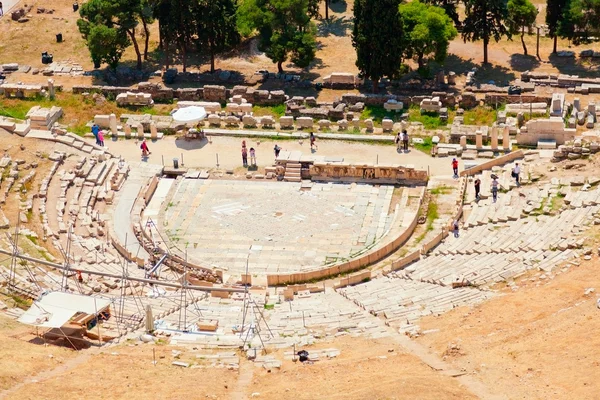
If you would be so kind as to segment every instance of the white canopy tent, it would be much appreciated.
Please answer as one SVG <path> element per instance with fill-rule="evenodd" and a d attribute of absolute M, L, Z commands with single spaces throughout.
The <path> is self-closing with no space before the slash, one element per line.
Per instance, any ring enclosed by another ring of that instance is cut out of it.
<path fill-rule="evenodd" d="M 173 119 L 178 122 L 189 123 L 195 123 L 200 121 L 206 118 L 207 114 L 206 110 L 202 107 L 194 106 L 189 107 L 181 108 L 176 111 L 172 114 Z"/>
<path fill-rule="evenodd" d="M 40 299 L 36 300 L 33 304 L 18 320 L 21 323 L 38 327 L 51 328 L 59 328 L 66 324 L 70 319 L 78 313 L 84 313 L 90 315 L 95 315 L 107 309 L 110 305 L 110 301 L 106 299 L 87 296 L 76 294 L 60 292 L 51 292 L 43 295 Z"/>

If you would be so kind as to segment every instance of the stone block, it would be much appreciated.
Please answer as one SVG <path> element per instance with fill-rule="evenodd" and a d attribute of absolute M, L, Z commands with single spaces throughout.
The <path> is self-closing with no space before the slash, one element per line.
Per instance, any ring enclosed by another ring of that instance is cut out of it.
<path fill-rule="evenodd" d="M 337 122 L 338 128 L 338 130 L 347 130 L 348 128 L 348 122 L 346 119 L 342 119 Z"/>
<path fill-rule="evenodd" d="M 242 119 L 242 124 L 243 122 L 244 127 L 255 128 L 257 125 L 257 119 L 252 116 L 248 115 L 244 115 Z"/>
<path fill-rule="evenodd" d="M 296 119 L 296 123 L 297 125 L 300 129 L 305 128 L 312 129 L 314 124 L 313 118 L 309 117 L 300 117 Z"/>
<path fill-rule="evenodd" d="M 293 129 L 294 125 L 294 121 L 293 117 L 289 116 L 281 116 L 279 120 L 280 127 L 283 129 Z"/>
<path fill-rule="evenodd" d="M 374 128 L 374 124 L 372 119 L 367 119 L 363 122 L 365 122 L 366 130 L 369 132 L 373 132 Z"/>
<path fill-rule="evenodd" d="M 271 116 L 265 116 L 260 118 L 260 124 L 261 124 L 263 128 L 271 128 L 275 125 L 275 121 L 273 117 Z"/>
<path fill-rule="evenodd" d="M 323 120 L 320 120 L 316 123 L 319 125 L 319 129 L 321 130 L 325 130 L 330 128 L 331 121 L 330 123 L 330 121 L 326 119 L 321 119 Z"/>
<path fill-rule="evenodd" d="M 212 126 L 220 126 L 221 122 L 221 119 L 219 115 L 215 114 L 210 114 L 207 119 L 208 119 L 209 124 Z"/>
<path fill-rule="evenodd" d="M 382 127 L 384 132 L 390 132 L 393 130 L 393 126 L 394 126 L 393 120 L 385 118 L 385 119 L 382 120 Z"/>

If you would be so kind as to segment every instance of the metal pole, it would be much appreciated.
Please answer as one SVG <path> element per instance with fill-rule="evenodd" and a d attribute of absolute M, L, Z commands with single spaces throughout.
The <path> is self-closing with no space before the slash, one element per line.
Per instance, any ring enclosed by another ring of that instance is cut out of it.
<path fill-rule="evenodd" d="M 540 60 L 541 62 L 541 58 L 539 54 L 540 35 L 540 29 L 541 29 L 538 25 L 537 28 L 537 34 L 536 51 L 536 55 L 539 61 Z"/>
<path fill-rule="evenodd" d="M 219 157 L 217 152 L 216 154 L 216 166 L 218 169 L 219 165 Z"/>
<path fill-rule="evenodd" d="M 162 161 L 162 165 L 164 166 L 165 165 L 164 162 L 164 155 L 161 155 Z"/>
<path fill-rule="evenodd" d="M 182 162 L 181 160 L 181 165 L 184 166 L 184 162 L 183 153 L 181 153 L 181 158 Z"/>
<path fill-rule="evenodd" d="M 186 288 L 196 290 L 208 292 L 214 291 L 221 292 L 244 293 L 246 289 L 238 288 L 216 287 L 207 287 L 203 286 L 187 285 Z M 157 281 L 151 279 L 132 277 L 127 276 L 127 280 L 143 283 L 151 283 L 157 285 L 174 288 L 183 288 L 183 285 L 177 283 Z M 14 257 L 56 268 L 60 270 L 65 270 L 63 265 L 19 254 Z M 79 269 L 81 272 L 89 275 L 100 276 L 119 279 L 124 279 L 124 274 L 119 275 L 110 273 Z M 11 255 L 13 254 L 9 251 L 0 248 L 0 254 Z"/>
<path fill-rule="evenodd" d="M 98 338 L 99 344 L 101 347 L 101 334 L 100 330 L 98 314 L 96 298 L 94 298 L 95 311 L 96 323 L 97 328 L 98 332 Z"/>

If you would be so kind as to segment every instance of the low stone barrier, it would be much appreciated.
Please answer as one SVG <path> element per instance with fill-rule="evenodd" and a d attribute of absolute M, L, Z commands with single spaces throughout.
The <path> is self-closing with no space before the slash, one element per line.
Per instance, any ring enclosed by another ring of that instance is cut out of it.
<path fill-rule="evenodd" d="M 498 166 L 506 164 L 516 159 L 524 158 L 524 154 L 522 150 L 517 150 L 519 151 L 512 152 L 508 154 L 491 160 L 470 168 L 465 170 L 461 171 L 460 176 L 469 176 L 474 175 L 482 171 L 490 169 L 495 166 Z"/>
<path fill-rule="evenodd" d="M 408 227 L 399 234 L 392 242 L 379 246 L 365 254 L 349 261 L 320 269 L 297 273 L 289 274 L 283 274 L 267 275 L 267 282 L 268 286 L 275 286 L 308 282 L 348 273 L 364 268 L 379 261 L 395 251 L 409 239 L 413 232 L 417 224 L 419 213 L 415 212 Z M 366 275 L 354 274 L 350 281 L 359 283 L 368 276 Z M 419 202 L 422 202 L 425 189 L 423 187 Z M 417 254 L 420 254 L 420 250 L 417 250 Z"/>

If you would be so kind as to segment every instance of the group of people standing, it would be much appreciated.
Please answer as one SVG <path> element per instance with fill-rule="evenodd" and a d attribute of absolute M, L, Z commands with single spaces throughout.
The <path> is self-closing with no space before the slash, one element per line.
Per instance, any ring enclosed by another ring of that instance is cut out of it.
<path fill-rule="evenodd" d="M 256 153 L 255 148 L 251 147 L 248 152 L 245 140 L 243 140 L 242 143 L 242 147 L 241 151 L 243 164 L 244 167 L 248 167 L 248 153 L 250 156 L 250 161 L 252 166 L 256 166 Z"/>
<path fill-rule="evenodd" d="M 403 151 L 408 152 L 409 138 L 408 132 L 405 128 L 402 132 L 398 132 L 397 137 L 396 135 L 395 141 L 397 148 L 398 151 Z"/>
<path fill-rule="evenodd" d="M 496 204 L 498 191 L 499 187 L 498 176 L 494 174 L 492 174 L 491 190 L 492 194 L 493 202 Z M 515 163 L 515 167 L 511 170 L 511 175 L 515 180 L 517 186 L 520 186 L 519 176 L 520 174 L 520 167 L 518 163 Z M 481 181 L 479 178 L 475 178 L 474 185 L 476 201 L 480 200 Z"/>
<path fill-rule="evenodd" d="M 94 136 L 96 141 L 96 145 L 103 147 L 104 147 L 104 133 L 97 124 L 94 124 L 91 129 L 92 133 Z"/>

